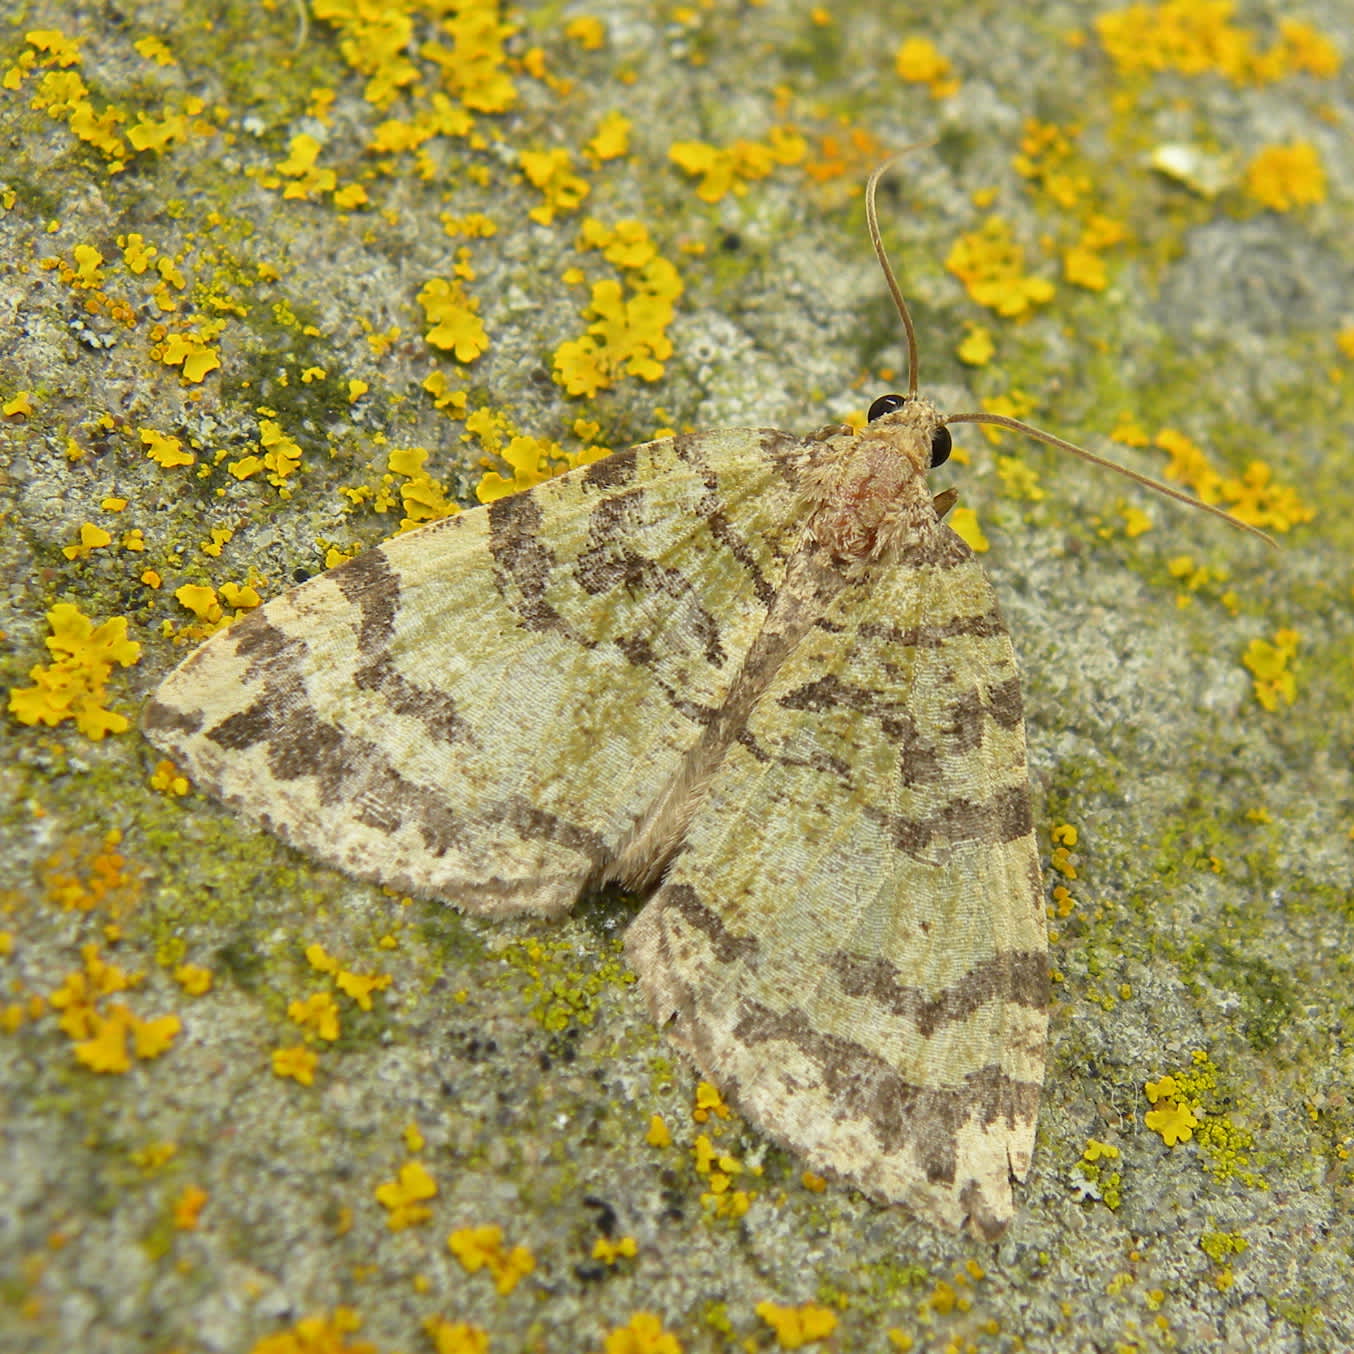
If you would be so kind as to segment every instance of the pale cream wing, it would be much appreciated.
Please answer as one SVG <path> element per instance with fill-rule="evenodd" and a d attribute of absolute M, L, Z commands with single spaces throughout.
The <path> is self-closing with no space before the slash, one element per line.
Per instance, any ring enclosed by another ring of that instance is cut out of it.
<path fill-rule="evenodd" d="M 565 910 L 587 881 L 601 878 L 619 843 L 676 772 L 684 754 L 723 701 L 780 583 L 804 513 L 793 481 L 798 438 L 764 430 L 730 430 L 640 445 L 523 493 L 405 534 L 271 601 L 198 649 L 161 686 L 144 714 L 144 731 L 201 787 L 308 853 L 357 876 L 487 913 Z"/>
<path fill-rule="evenodd" d="M 772 678 L 715 777 L 663 885 L 629 929 L 626 947 L 656 1019 L 753 1122 L 814 1166 L 943 1225 L 998 1235 L 1013 1213 L 1011 1182 L 1028 1170 L 1043 1072 L 1047 979 L 1043 897 L 1031 813 L 1018 679 L 1012 648 L 989 586 L 967 547 L 938 523 L 918 555 L 844 589 Z"/>

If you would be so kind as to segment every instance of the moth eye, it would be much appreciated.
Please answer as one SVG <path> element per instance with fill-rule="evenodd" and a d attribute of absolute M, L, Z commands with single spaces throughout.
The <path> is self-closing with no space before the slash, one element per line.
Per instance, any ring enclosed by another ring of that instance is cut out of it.
<path fill-rule="evenodd" d="M 880 397 L 873 402 L 868 411 L 867 416 L 868 421 L 872 422 L 884 415 L 895 411 L 903 406 L 907 402 L 907 397 L 897 394 L 890 394 Z"/>
<path fill-rule="evenodd" d="M 935 468 L 942 464 L 949 458 L 952 448 L 952 439 L 947 427 L 942 425 L 938 427 L 932 435 L 931 450 L 931 467 Z"/>

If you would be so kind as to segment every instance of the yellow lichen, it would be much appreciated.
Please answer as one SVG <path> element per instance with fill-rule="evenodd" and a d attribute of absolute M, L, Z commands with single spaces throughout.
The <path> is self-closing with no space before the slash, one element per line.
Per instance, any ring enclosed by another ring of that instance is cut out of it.
<path fill-rule="evenodd" d="M 1296 207 L 1320 203 L 1326 200 L 1326 175 L 1316 148 L 1310 142 L 1298 142 L 1288 146 L 1272 146 L 1261 151 L 1252 159 L 1245 172 L 1244 184 L 1246 193 L 1264 206 L 1276 211 L 1289 211 Z"/>
<path fill-rule="evenodd" d="M 426 1206 L 426 1201 L 437 1196 L 438 1190 L 436 1182 L 423 1164 L 415 1159 L 404 1163 L 400 1168 L 397 1179 L 378 1185 L 373 1192 L 377 1200 L 387 1211 L 387 1227 L 392 1231 L 403 1230 L 429 1219 L 432 1211 Z"/>
<path fill-rule="evenodd" d="M 281 1078 L 290 1078 L 308 1087 L 313 1084 L 318 1058 L 314 1051 L 303 1045 L 297 1045 L 284 1048 L 276 1049 L 272 1054 L 272 1067 L 275 1075 Z"/>
<path fill-rule="evenodd" d="M 797 1349 L 830 1336 L 836 1330 L 837 1316 L 829 1309 L 812 1303 L 805 1303 L 795 1307 L 780 1306 L 764 1300 L 755 1306 L 755 1313 L 772 1328 L 781 1347 L 787 1349 Z"/>
<path fill-rule="evenodd" d="M 592 1252 L 592 1258 L 608 1265 L 614 1265 L 621 1258 L 633 1258 L 637 1253 L 637 1243 L 634 1237 L 625 1236 L 615 1240 L 605 1237 L 596 1238 Z"/>
<path fill-rule="evenodd" d="M 604 1338 L 603 1354 L 682 1354 L 682 1347 L 676 1336 L 665 1330 L 659 1316 L 645 1310 L 634 1314 L 626 1325 L 612 1329 Z"/>
<path fill-rule="evenodd" d="M 196 459 L 195 453 L 184 450 L 181 440 L 177 437 L 148 428 L 140 428 L 139 432 L 140 440 L 147 447 L 146 456 L 165 468 L 194 465 Z"/>
<path fill-rule="evenodd" d="M 941 54 L 929 39 L 918 37 L 906 38 L 895 53 L 895 71 L 904 82 L 927 85 L 932 97 L 938 99 L 958 92 L 960 84 L 948 59 Z"/>
<path fill-rule="evenodd" d="M 377 1347 L 366 1340 L 352 1341 L 348 1337 L 361 1327 L 361 1317 L 353 1309 L 340 1307 L 330 1316 L 315 1315 L 303 1318 L 290 1329 L 261 1339 L 252 1346 L 248 1354 L 378 1354 Z M 316 0 L 317 10 L 322 0 Z"/>
<path fill-rule="evenodd" d="M 448 1247 L 468 1273 L 476 1273 L 484 1268 L 491 1276 L 500 1295 L 511 1293 L 521 1279 L 534 1271 L 535 1261 L 529 1249 L 519 1245 L 509 1250 L 504 1246 L 502 1228 L 495 1224 L 456 1230 L 448 1238 Z"/>
<path fill-rule="evenodd" d="M 676 142 L 669 147 L 669 159 L 690 175 L 701 179 L 696 193 L 704 201 L 711 203 L 719 202 L 731 192 L 739 196 L 746 193 L 748 183 L 768 177 L 777 166 L 800 163 L 806 158 L 808 147 L 801 135 L 789 128 L 773 128 L 764 143 L 739 138 L 727 147 L 721 148 L 702 142 Z"/>
<path fill-rule="evenodd" d="M 443 278 L 432 278 L 424 285 L 417 298 L 423 308 L 430 327 L 425 336 L 429 343 L 452 354 L 461 363 L 470 363 L 489 347 L 489 339 L 478 313 L 479 304 L 477 299 L 468 295 L 459 282 L 451 282 Z"/>
<path fill-rule="evenodd" d="M 1238 84 L 1268 83 L 1302 72 L 1327 77 L 1338 72 L 1339 55 L 1331 42 L 1308 25 L 1289 18 L 1279 19 L 1280 39 L 1269 51 L 1257 51 L 1253 34 L 1234 23 L 1235 0 L 1166 0 L 1160 4 L 1138 3 L 1100 15 L 1093 23 L 1104 49 L 1121 73 L 1173 71 L 1185 75 L 1219 74 Z"/>
<path fill-rule="evenodd" d="M 1291 665 L 1295 659 L 1300 639 L 1299 632 L 1289 628 L 1281 628 L 1275 632 L 1272 641 L 1256 638 L 1250 642 L 1241 660 L 1252 674 L 1254 693 L 1258 702 L 1269 712 L 1276 713 L 1281 702 L 1290 705 L 1296 700 L 1296 674 Z"/>
<path fill-rule="evenodd" d="M 433 1344 L 435 1354 L 488 1354 L 490 1341 L 488 1332 L 482 1328 L 461 1322 L 449 1322 L 439 1317 L 433 1316 L 424 1319 L 423 1328 Z"/>
<path fill-rule="evenodd" d="M 294 1000 L 288 1006 L 288 1016 L 293 1022 L 320 1038 L 331 1042 L 338 1039 L 340 1033 L 339 1010 L 333 998 L 328 992 L 318 992 L 303 1000 Z"/>
<path fill-rule="evenodd" d="M 590 185 L 572 171 L 572 155 L 566 148 L 557 148 L 547 151 L 522 151 L 518 162 L 529 184 L 541 191 L 545 198 L 544 203 L 530 210 L 528 216 L 542 225 L 550 225 L 557 214 L 576 211 L 590 191 Z"/>
<path fill-rule="evenodd" d="M 974 301 L 1008 318 L 1026 314 L 1034 305 L 1048 302 L 1054 295 L 1054 285 L 1045 279 L 1025 274 L 1024 250 L 1014 240 L 1010 224 L 1000 217 L 991 216 L 978 231 L 960 235 L 946 260 L 946 268 L 961 280 Z"/>
<path fill-rule="evenodd" d="M 72 603 L 59 603 L 46 614 L 52 633 L 44 642 L 56 661 L 30 669 L 33 687 L 11 689 L 8 709 L 22 724 L 54 726 L 72 719 L 81 733 L 96 741 L 111 733 L 121 733 L 130 726 L 127 718 L 106 708 L 106 683 L 115 666 L 128 667 L 139 661 L 142 646 L 127 638 L 127 620 L 117 616 L 97 626 Z"/>

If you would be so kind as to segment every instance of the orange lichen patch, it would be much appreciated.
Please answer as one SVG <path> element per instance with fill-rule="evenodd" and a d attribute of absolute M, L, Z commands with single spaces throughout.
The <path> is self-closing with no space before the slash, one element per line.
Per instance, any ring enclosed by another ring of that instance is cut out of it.
<path fill-rule="evenodd" d="M 452 352 L 454 357 L 462 363 L 473 362 L 489 345 L 489 339 L 478 313 L 479 301 L 466 294 L 460 283 L 434 277 L 424 285 L 417 298 L 431 327 L 425 335 L 428 342 L 441 349 Z"/>
<path fill-rule="evenodd" d="M 211 122 L 197 119 L 206 109 L 206 102 L 197 96 L 187 95 L 179 107 L 161 106 L 158 117 L 144 111 L 127 130 L 127 140 L 135 151 L 161 153 L 186 143 L 193 136 L 210 136 L 215 134 L 216 128 Z"/>
<path fill-rule="evenodd" d="M 517 31 L 517 27 L 501 21 L 499 0 L 460 0 L 449 17 L 444 18 L 439 25 L 442 33 L 452 41 L 450 47 L 438 42 L 426 42 L 419 48 L 420 55 L 436 64 L 450 93 L 471 111 L 492 114 L 506 111 L 518 102 L 518 94 L 509 72 L 505 42 Z"/>
<path fill-rule="evenodd" d="M 437 1196 L 438 1190 L 436 1182 L 421 1162 L 412 1159 L 401 1166 L 397 1179 L 379 1185 L 374 1189 L 375 1198 L 387 1211 L 387 1227 L 392 1231 L 401 1231 L 431 1218 L 431 1211 L 426 1205 L 426 1201 Z"/>
<path fill-rule="evenodd" d="M 806 1303 L 793 1307 L 780 1306 L 764 1300 L 755 1307 L 756 1314 L 773 1329 L 780 1347 L 787 1349 L 797 1349 L 830 1336 L 836 1330 L 837 1316 L 829 1309 L 812 1303 Z"/>
<path fill-rule="evenodd" d="M 172 52 L 160 37 L 154 35 L 146 35 L 133 42 L 134 49 L 147 60 L 164 68 L 178 64 Z"/>
<path fill-rule="evenodd" d="M 1173 71 L 1185 75 L 1219 74 L 1238 84 L 1263 84 L 1302 73 L 1331 77 L 1339 71 L 1339 55 L 1333 44 L 1309 25 L 1288 18 L 1279 19 L 1280 39 L 1268 51 L 1257 51 L 1254 35 L 1234 22 L 1235 0 L 1167 0 L 1159 4 L 1138 3 L 1098 16 L 1093 25 L 1107 54 L 1121 73 Z"/>
<path fill-rule="evenodd" d="M 966 322 L 965 326 L 966 332 L 964 337 L 957 346 L 955 352 L 960 361 L 970 366 L 984 366 L 990 361 L 996 350 L 990 331 L 984 326 Z"/>
<path fill-rule="evenodd" d="M 91 1071 L 120 1074 L 130 1070 L 131 1060 L 127 1048 L 127 1034 L 133 1014 L 123 1003 L 113 1003 L 108 1013 L 90 1012 L 86 1018 L 89 1037 L 75 1043 L 74 1050 L 77 1060 Z"/>
<path fill-rule="evenodd" d="M 662 1148 L 671 1145 L 672 1140 L 670 1132 L 661 1116 L 657 1114 L 652 1114 L 650 1119 L 645 1138 L 648 1144 L 655 1147 Z"/>
<path fill-rule="evenodd" d="M 305 954 L 308 963 L 318 971 L 330 974 L 337 974 L 341 967 L 339 961 L 328 955 L 321 945 L 314 943 L 306 947 Z"/>
<path fill-rule="evenodd" d="M 1047 496 L 1040 485 L 1037 472 L 1018 456 L 998 456 L 996 460 L 996 469 L 1007 493 L 1010 497 L 1028 502 L 1039 502 Z"/>
<path fill-rule="evenodd" d="M 1264 206 L 1276 211 L 1288 211 L 1299 206 L 1311 205 L 1325 201 L 1327 193 L 1325 172 L 1315 146 L 1308 142 L 1297 142 L 1291 145 L 1268 147 L 1257 154 L 1246 169 L 1244 184 L 1247 195 Z"/>
<path fill-rule="evenodd" d="M 1252 460 L 1241 477 L 1222 479 L 1220 487 L 1221 497 L 1232 514 L 1248 524 L 1281 532 L 1287 532 L 1297 525 L 1312 521 L 1316 511 L 1300 499 L 1294 490 L 1274 482 L 1272 468 L 1264 462 Z"/>
<path fill-rule="evenodd" d="M 744 1216 L 756 1195 L 756 1191 L 734 1187 L 736 1179 L 749 1169 L 740 1159 L 728 1153 L 721 1152 L 715 1142 L 705 1133 L 697 1135 L 692 1147 L 694 1169 L 704 1180 L 704 1190 L 701 1195 L 701 1203 L 713 1216 L 736 1219 Z"/>
<path fill-rule="evenodd" d="M 1250 641 L 1241 661 L 1252 674 L 1254 691 L 1257 701 L 1269 712 L 1276 713 L 1281 702 L 1290 705 L 1296 700 L 1296 674 L 1290 666 L 1296 657 L 1301 635 L 1291 628 L 1281 628 L 1275 632 L 1272 642 L 1257 638 Z"/>
<path fill-rule="evenodd" d="M 1090 290 L 1101 291 L 1107 286 L 1108 276 L 1104 255 L 1105 251 L 1122 242 L 1129 236 L 1124 224 L 1102 214 L 1096 213 L 1091 215 L 1078 241 L 1063 252 L 1064 277 L 1070 283 Z"/>
<path fill-rule="evenodd" d="M 301 447 L 285 433 L 278 421 L 263 417 L 259 424 L 259 443 L 264 467 L 269 471 L 268 482 L 276 487 L 281 486 L 284 481 L 299 468 L 302 455 Z"/>
<path fill-rule="evenodd" d="M 718 202 L 731 192 L 740 196 L 746 193 L 748 183 L 768 177 L 776 167 L 802 163 L 808 156 L 808 144 L 794 128 L 776 127 L 771 129 L 765 142 L 739 139 L 725 149 L 701 142 L 677 142 L 669 147 L 669 159 L 690 175 L 700 178 L 697 195 L 709 204 Z"/>
<path fill-rule="evenodd" d="M 370 4 L 360 0 L 312 0 L 310 7 L 315 18 L 333 25 L 341 33 L 340 52 L 351 68 L 369 78 L 363 96 L 377 107 L 386 107 L 397 97 L 400 90 L 418 81 L 419 71 L 406 54 L 412 49 L 414 33 L 412 6 L 400 4 Z"/>
<path fill-rule="evenodd" d="M 361 1317 L 354 1309 L 339 1307 L 331 1316 L 313 1315 L 299 1321 L 289 1330 L 262 1338 L 252 1346 L 248 1354 L 378 1354 L 377 1346 L 366 1340 L 350 1341 L 349 1336 L 361 1327 Z M 325 0 L 315 0 L 316 11 Z"/>
<path fill-rule="evenodd" d="M 151 1141 L 144 1147 L 133 1150 L 130 1154 L 131 1161 L 147 1176 L 152 1176 L 176 1158 L 179 1148 L 176 1142 L 164 1140 Z"/>
<path fill-rule="evenodd" d="M 929 39 L 911 36 L 902 42 L 895 55 L 895 69 L 900 78 L 906 82 L 926 85 L 932 97 L 938 99 L 957 93 L 960 84 L 948 59 L 941 54 Z"/>
<path fill-rule="evenodd" d="M 627 1325 L 614 1328 L 605 1335 L 602 1354 L 682 1354 L 682 1347 L 676 1336 L 666 1331 L 658 1315 L 645 1311 L 634 1313 Z"/>
<path fill-rule="evenodd" d="M 221 584 L 219 591 L 222 599 L 226 605 L 239 611 L 250 610 L 260 606 L 262 599 L 257 590 L 252 585 L 242 585 L 228 581 Z"/>
<path fill-rule="evenodd" d="M 360 974 L 343 970 L 335 976 L 335 983 L 343 993 L 348 996 L 365 1012 L 373 1009 L 371 993 L 387 989 L 393 981 L 389 974 Z"/>
<path fill-rule="evenodd" d="M 606 26 L 600 18 L 592 15 L 583 15 L 569 21 L 564 28 L 565 36 L 576 42 L 586 51 L 598 51 L 605 45 L 607 34 Z"/>
<path fill-rule="evenodd" d="M 306 960 L 313 968 L 330 976 L 339 990 L 349 997 L 364 1011 L 370 1011 L 372 1007 L 371 993 L 389 988 L 393 980 L 388 974 L 359 974 L 346 970 L 339 961 L 331 956 L 318 944 L 310 944 L 305 951 Z"/>
<path fill-rule="evenodd" d="M 490 1342 L 489 1335 L 483 1328 L 460 1322 L 449 1322 L 440 1317 L 430 1316 L 423 1321 L 423 1329 L 433 1344 L 435 1354 L 488 1354 Z"/>
<path fill-rule="evenodd" d="M 188 780 L 178 770 L 172 761 L 163 759 L 156 764 L 150 779 L 150 787 L 169 797 L 183 797 L 189 793 L 190 787 Z"/>
<path fill-rule="evenodd" d="M 25 34 L 25 42 L 37 52 L 46 57 L 45 63 L 59 67 L 67 67 L 78 64 L 80 60 L 78 41 L 56 30 L 31 30 Z"/>
<path fill-rule="evenodd" d="M 1010 224 L 1000 217 L 992 216 L 976 231 L 960 235 L 946 260 L 946 268 L 961 280 L 973 300 L 1003 316 L 1012 317 L 1024 314 L 1035 305 L 1049 301 L 1054 295 L 1054 285 L 1045 279 L 1025 274 L 1024 249 L 1014 240 Z"/>
<path fill-rule="evenodd" d="M 883 142 L 863 127 L 845 126 L 838 132 L 826 133 L 819 137 L 816 151 L 804 162 L 804 172 L 810 181 L 820 186 L 837 185 L 836 189 L 824 195 L 830 203 L 835 198 L 857 195 L 862 191 L 861 186 L 871 171 L 887 157 L 888 151 Z"/>
<path fill-rule="evenodd" d="M 197 1185 L 187 1185 L 173 1205 L 172 1216 L 173 1225 L 178 1230 L 196 1230 L 199 1225 L 201 1211 L 209 1200 L 209 1193 Z"/>
<path fill-rule="evenodd" d="M 233 477 L 242 481 L 266 471 L 268 484 L 285 489 L 286 480 L 300 468 L 303 452 L 298 443 L 288 435 L 275 418 L 261 417 L 259 423 L 259 440 L 254 451 L 238 460 L 228 463 L 226 468 Z M 259 410 L 261 414 L 272 411 Z"/>
<path fill-rule="evenodd" d="M 1171 459 L 1163 472 L 1164 478 L 1189 486 L 1205 503 L 1216 504 L 1221 496 L 1222 477 L 1211 465 L 1202 449 L 1184 434 L 1170 427 L 1161 429 L 1153 440 L 1153 445 L 1169 454 Z"/>
<path fill-rule="evenodd" d="M 1031 182 L 1061 208 L 1071 209 L 1087 198 L 1093 190 L 1093 180 L 1077 151 L 1076 142 L 1081 130 L 1079 125 L 1060 126 L 1028 117 L 1024 125 L 1017 154 L 1011 163 L 1018 173 Z"/>
<path fill-rule="evenodd" d="M 67 844 L 44 862 L 42 880 L 44 894 L 48 901 L 66 911 L 92 912 L 100 909 L 114 922 L 138 902 L 141 889 L 141 878 L 121 850 L 122 834 L 121 829 L 109 829 L 98 847 L 91 849 L 87 843 L 78 841 Z"/>
<path fill-rule="evenodd" d="M 186 584 L 175 590 L 174 599 L 187 610 L 191 611 L 205 627 L 209 627 L 204 631 L 195 626 L 192 631 L 193 636 L 208 633 L 218 626 L 223 619 L 225 613 L 217 599 L 215 589 L 205 585 Z"/>
<path fill-rule="evenodd" d="M 17 393 L 9 399 L 0 404 L 0 415 L 6 418 L 29 417 L 34 413 L 30 391 L 22 391 Z"/>
<path fill-rule="evenodd" d="M 990 541 L 983 531 L 975 511 L 965 506 L 959 506 L 954 509 L 946 519 L 949 526 L 977 553 L 986 553 L 990 548 Z"/>
<path fill-rule="evenodd" d="M 47 113 L 51 118 L 63 120 L 75 136 L 95 148 L 106 158 L 110 172 L 116 173 L 125 167 L 129 149 L 115 129 L 127 121 L 127 112 L 112 105 L 106 105 L 101 112 L 95 110 L 89 91 L 78 71 L 71 69 L 47 69 L 39 80 L 30 101 L 30 107 Z M 6 73 L 5 84 L 7 88 L 18 89 L 31 66 L 22 59 Z M 73 46 L 62 50 L 59 56 L 51 56 L 46 64 L 64 67 L 75 64 L 80 59 Z"/>
<path fill-rule="evenodd" d="M 117 616 L 97 626 L 72 603 L 59 603 L 46 614 L 52 633 L 44 642 L 56 661 L 30 669 L 31 687 L 11 689 L 8 709 L 21 724 L 55 726 L 67 720 L 74 720 L 79 731 L 97 742 L 109 733 L 121 733 L 130 726 L 127 718 L 106 708 L 106 683 L 115 666 L 128 667 L 139 661 L 142 646 L 127 638 L 127 620 Z"/>
<path fill-rule="evenodd" d="M 535 1269 L 535 1260 L 529 1249 L 519 1245 L 508 1251 L 503 1243 L 503 1231 L 497 1224 L 456 1230 L 448 1238 L 448 1247 L 467 1272 L 473 1274 L 485 1269 L 493 1278 L 497 1291 L 502 1295 L 510 1294 L 524 1276 L 529 1275 Z"/>

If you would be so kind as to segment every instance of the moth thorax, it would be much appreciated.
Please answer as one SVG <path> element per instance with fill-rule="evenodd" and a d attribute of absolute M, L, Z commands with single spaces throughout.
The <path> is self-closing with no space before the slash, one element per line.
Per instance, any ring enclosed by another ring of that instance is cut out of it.
<path fill-rule="evenodd" d="M 920 446 L 920 433 L 908 428 L 871 427 L 848 443 L 849 449 L 822 481 L 812 527 L 815 538 L 843 563 L 877 560 L 889 552 L 915 523 L 924 522 L 931 501 L 922 470 L 925 462 L 908 453 L 906 444 L 914 442 Z"/>

